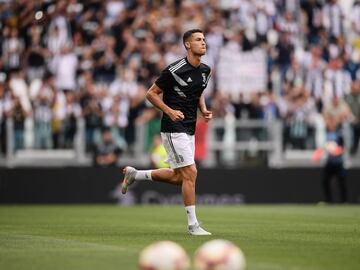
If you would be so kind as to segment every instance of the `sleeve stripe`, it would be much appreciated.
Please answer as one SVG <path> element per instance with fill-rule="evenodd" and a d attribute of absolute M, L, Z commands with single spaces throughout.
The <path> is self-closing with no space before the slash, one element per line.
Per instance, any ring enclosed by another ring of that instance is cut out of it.
<path fill-rule="evenodd" d="M 186 64 L 186 62 L 184 58 L 183 60 L 182 60 L 177 64 L 174 66 L 169 68 L 170 73 L 171 72 L 174 72 L 184 65 Z"/>

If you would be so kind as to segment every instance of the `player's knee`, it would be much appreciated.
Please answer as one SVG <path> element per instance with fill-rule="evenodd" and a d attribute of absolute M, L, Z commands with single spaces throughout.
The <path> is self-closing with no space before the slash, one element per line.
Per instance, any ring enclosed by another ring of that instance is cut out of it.
<path fill-rule="evenodd" d="M 194 182 L 196 181 L 197 174 L 197 170 L 195 165 L 191 165 L 187 167 L 185 167 L 180 171 L 182 176 L 182 179 L 186 181 L 186 180 Z"/>
<path fill-rule="evenodd" d="M 189 169 L 190 169 L 190 173 L 193 177 L 195 180 L 197 176 L 197 169 L 195 165 L 191 165 Z"/>

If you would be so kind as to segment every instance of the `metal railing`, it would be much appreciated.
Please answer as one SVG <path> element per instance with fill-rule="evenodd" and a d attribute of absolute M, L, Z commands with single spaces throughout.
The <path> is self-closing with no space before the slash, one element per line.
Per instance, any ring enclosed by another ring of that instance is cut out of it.
<path fill-rule="evenodd" d="M 243 151 L 254 152 L 264 151 L 268 153 L 269 157 L 268 161 L 270 166 L 276 166 L 280 164 L 282 160 L 282 123 L 278 121 L 252 120 L 237 120 L 232 116 L 227 116 L 223 119 L 216 119 L 209 125 L 208 144 L 208 156 L 204 164 L 207 167 L 214 167 L 218 161 L 216 159 L 217 153 L 220 154 L 220 159 L 222 159 L 222 163 L 228 166 L 236 166 L 240 165 L 237 153 Z M 242 132 L 247 133 L 245 140 L 237 138 Z M 263 138 L 257 138 L 260 133 L 266 134 Z M 216 133 L 222 133 L 220 136 Z"/>
<path fill-rule="evenodd" d="M 83 118 L 78 118 L 76 122 L 77 127 L 75 136 L 74 137 L 74 146 L 70 149 L 34 149 L 32 143 L 26 143 L 23 149 L 15 150 L 15 138 L 14 123 L 13 119 L 9 118 L 6 121 L 6 150 L 5 159 L 0 161 L 0 165 L 9 167 L 22 166 L 68 166 L 87 165 L 88 162 L 86 157 L 85 148 L 85 122 Z M 24 134 L 24 141 L 26 141 L 25 137 L 29 132 L 33 133 L 34 129 L 27 130 L 25 127 Z"/>
<path fill-rule="evenodd" d="M 283 122 L 278 120 L 267 121 L 263 120 L 237 120 L 232 116 L 228 115 L 222 119 L 215 119 L 209 124 L 207 140 L 208 152 L 207 156 L 202 165 L 206 167 L 226 166 L 231 167 L 246 165 L 241 158 L 245 153 L 255 156 L 261 153 L 265 153 L 267 166 L 275 168 L 296 166 L 305 167 L 312 166 L 311 157 L 313 150 L 307 150 L 283 149 Z M 0 158 L 0 166 L 16 167 L 17 166 L 90 166 L 92 161 L 90 153 L 86 153 L 85 120 L 80 117 L 77 121 L 77 129 L 74 140 L 74 147 L 71 149 L 61 149 L 37 150 L 28 145 L 22 150 L 15 151 L 15 140 L 14 123 L 12 119 L 7 119 L 6 126 L 7 147 L 5 158 Z M 149 166 L 149 154 L 145 148 L 145 139 L 148 135 L 146 125 L 137 125 L 135 131 L 135 140 L 132 153 L 120 156 L 119 164 L 131 164 L 135 166 L 145 167 Z M 360 167 L 360 157 L 350 157 L 349 152 L 351 137 L 351 132 L 349 124 L 344 124 L 343 129 L 343 133 L 345 145 L 344 159 L 348 167 Z"/>

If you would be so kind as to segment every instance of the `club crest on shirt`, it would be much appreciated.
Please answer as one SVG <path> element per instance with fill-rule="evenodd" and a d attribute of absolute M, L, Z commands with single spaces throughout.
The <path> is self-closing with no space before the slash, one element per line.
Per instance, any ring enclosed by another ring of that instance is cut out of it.
<path fill-rule="evenodd" d="M 204 73 L 202 73 L 203 82 L 202 87 L 206 87 L 207 81 L 206 74 Z"/>

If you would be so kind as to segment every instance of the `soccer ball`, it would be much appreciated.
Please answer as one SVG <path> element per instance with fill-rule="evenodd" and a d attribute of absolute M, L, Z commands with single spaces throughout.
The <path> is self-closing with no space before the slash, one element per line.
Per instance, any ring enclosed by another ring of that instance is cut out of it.
<path fill-rule="evenodd" d="M 144 248 L 140 254 L 139 261 L 139 269 L 144 270 L 188 270 L 190 267 L 190 260 L 187 254 L 183 248 L 179 245 L 173 242 L 169 241 L 160 241 L 152 244 Z"/>
<path fill-rule="evenodd" d="M 229 241 L 220 239 L 212 240 L 205 243 L 196 250 L 194 257 L 194 269 L 197 270 L 244 270 L 246 266 L 245 259 L 243 252 L 236 245 Z"/>

